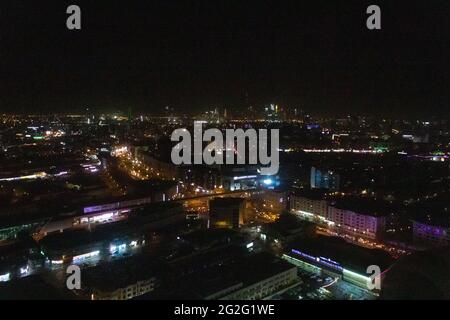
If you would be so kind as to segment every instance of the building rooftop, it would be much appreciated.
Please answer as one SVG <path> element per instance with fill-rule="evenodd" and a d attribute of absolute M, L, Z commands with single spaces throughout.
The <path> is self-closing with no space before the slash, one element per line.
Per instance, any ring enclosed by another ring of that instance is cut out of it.
<path fill-rule="evenodd" d="M 213 294 L 232 287 L 236 287 L 233 291 L 241 287 L 246 287 L 295 267 L 287 262 L 279 258 L 267 253 L 257 253 L 243 257 L 230 264 L 218 265 L 208 269 L 204 272 L 195 275 L 188 280 L 192 285 L 189 289 L 191 298 L 203 299 Z"/>
<path fill-rule="evenodd" d="M 219 244 L 231 243 L 236 240 L 241 238 L 241 234 L 231 229 L 223 228 L 219 228 L 217 229 L 212 229 L 195 231 L 182 236 L 181 238 L 186 242 L 196 248 L 202 248 L 208 246 L 213 246 Z"/>
<path fill-rule="evenodd" d="M 290 244 L 288 254 L 295 255 L 291 250 L 294 249 L 315 257 L 325 257 L 337 262 L 347 269 L 353 271 L 365 274 L 368 266 L 373 265 L 378 265 L 383 271 L 392 264 L 393 260 L 387 252 L 379 249 L 370 249 L 351 244 L 342 239 L 337 237 L 318 236 L 314 238 L 309 238 Z"/>
<path fill-rule="evenodd" d="M 97 226 L 91 230 L 85 229 L 76 229 L 70 230 L 60 233 L 58 232 L 49 234 L 40 241 L 40 244 L 51 250 L 68 250 L 80 247 L 97 243 L 103 241 L 113 240 L 113 239 L 130 234 L 132 231 L 136 231 L 136 225 L 127 220 L 121 221 Z"/>
<path fill-rule="evenodd" d="M 27 277 L 16 279 L 6 282 L 0 282 L 0 300 L 58 300 L 75 298 L 67 290 L 65 291 L 52 286 L 46 282 L 44 280 L 40 275 L 33 275 Z"/>
<path fill-rule="evenodd" d="M 148 257 L 143 255 L 139 255 L 128 258 L 124 258 L 99 265 L 91 268 L 83 269 L 83 282 L 82 280 L 83 289 L 91 290 L 95 290 L 107 292 L 126 287 L 139 281 L 147 280 L 154 277 L 157 273 L 157 269 L 155 265 L 155 261 L 152 257 Z"/>
<path fill-rule="evenodd" d="M 137 211 L 132 213 L 128 219 L 112 223 L 95 225 L 91 230 L 83 229 L 74 229 L 59 233 L 53 233 L 49 234 L 41 240 L 41 244 L 49 249 L 60 250 L 72 249 L 86 245 L 94 244 L 101 241 L 109 241 L 122 236 L 130 236 L 134 233 L 139 234 L 143 227 L 147 224 L 162 219 L 171 214 L 168 210 L 172 208 L 179 208 L 181 214 L 182 205 L 178 203 L 166 203 L 162 204 L 149 205 Z"/>
<path fill-rule="evenodd" d="M 268 253 L 262 252 L 263 253 L 258 253 L 248 256 L 232 266 L 231 270 L 237 277 L 239 279 L 247 286 L 251 285 L 257 282 L 262 280 L 273 276 L 282 272 L 292 269 L 293 266 L 289 263 L 279 258 Z"/>
<path fill-rule="evenodd" d="M 276 234 L 281 236 L 285 236 L 297 233 L 300 235 L 304 232 L 308 234 L 308 230 L 314 230 L 315 224 L 311 222 L 299 219 L 293 215 L 289 214 L 282 214 L 278 220 L 272 223 L 265 225 L 265 228 L 269 234 Z"/>
<path fill-rule="evenodd" d="M 329 191 L 330 190 L 322 189 L 308 189 L 304 188 L 306 189 L 296 190 L 294 193 L 295 196 L 304 197 L 313 200 L 324 200 L 326 196 L 326 195 Z"/>
<path fill-rule="evenodd" d="M 341 209 L 346 210 L 352 211 L 359 214 L 374 216 L 385 216 L 395 211 L 394 206 L 390 203 L 386 201 L 372 199 L 359 197 L 352 197 L 348 196 L 350 197 L 337 198 L 330 203 L 331 206 Z"/>

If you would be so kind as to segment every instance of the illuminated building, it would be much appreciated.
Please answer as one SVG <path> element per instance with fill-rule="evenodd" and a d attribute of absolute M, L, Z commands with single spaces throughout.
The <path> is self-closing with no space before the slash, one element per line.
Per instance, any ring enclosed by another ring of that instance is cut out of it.
<path fill-rule="evenodd" d="M 62 232 L 66 230 L 70 229 L 76 226 L 80 226 L 88 228 L 92 227 L 97 224 L 108 223 L 119 221 L 126 218 L 127 215 L 130 211 L 130 209 L 118 209 L 120 210 L 105 211 L 84 215 L 67 218 L 64 217 L 54 218 L 43 226 L 38 232 L 44 236 L 53 232 Z"/>
<path fill-rule="evenodd" d="M 108 203 L 103 203 L 101 204 L 88 206 L 83 208 L 83 213 L 88 214 L 96 212 L 100 212 L 117 209 L 139 206 L 148 204 L 152 202 L 152 197 L 144 197 L 131 199 L 124 197 Z"/>
<path fill-rule="evenodd" d="M 7 273 L 1 274 L 0 277 L 0 282 L 5 282 L 9 281 L 11 277 L 10 278 L 10 274 L 9 272 Z"/>
<path fill-rule="evenodd" d="M 244 174 L 242 175 L 235 175 L 231 176 L 225 175 L 222 177 L 223 185 L 224 189 L 229 191 L 244 190 L 255 189 L 258 185 L 258 175 L 256 174 Z"/>
<path fill-rule="evenodd" d="M 358 237 L 370 239 L 380 239 L 383 235 L 386 223 L 385 216 L 381 215 L 369 214 L 356 212 L 351 210 L 334 206 L 330 206 L 328 212 L 327 220 L 334 222 L 334 226 L 340 231 L 358 238 Z"/>
<path fill-rule="evenodd" d="M 286 210 L 288 201 L 287 198 L 287 194 L 285 191 L 277 190 L 268 190 L 266 189 L 262 195 L 264 207 L 271 212 L 277 213 L 281 213 L 282 211 Z"/>
<path fill-rule="evenodd" d="M 168 180 L 172 180 L 179 179 L 180 176 L 179 167 L 169 162 L 164 161 L 157 158 L 153 156 L 148 152 L 146 152 L 138 148 L 134 148 L 135 158 L 138 160 L 142 161 L 143 164 L 161 175 L 160 177 Z"/>
<path fill-rule="evenodd" d="M 265 106 L 264 111 L 265 114 L 264 115 L 267 120 L 276 122 L 281 120 L 281 111 L 278 105 L 274 104 L 269 104 L 271 105 Z"/>
<path fill-rule="evenodd" d="M 36 218 L 16 219 L 3 219 L 0 228 L 0 240 L 11 238 L 15 238 L 20 231 L 27 231 L 36 232 L 43 236 L 53 232 L 61 232 L 76 227 L 92 227 L 99 224 L 115 222 L 125 219 L 131 211 L 132 211 L 154 202 L 164 200 L 164 194 L 170 195 L 170 190 L 175 188 L 165 189 L 163 193 L 158 193 L 151 196 L 137 198 L 128 196 L 111 198 L 109 201 L 103 201 L 98 204 L 86 206 L 80 206 L 79 209 L 69 213 L 61 213 L 48 211 L 42 216 L 38 214 Z M 155 203 L 150 206 L 154 206 L 165 205 Z"/>
<path fill-rule="evenodd" d="M 121 254 L 145 243 L 144 229 L 151 230 L 164 227 L 184 221 L 185 219 L 181 203 L 169 203 L 157 204 L 137 209 L 131 213 L 127 219 L 115 222 L 92 225 L 92 228 L 79 228 L 79 225 L 61 232 L 54 232 L 47 235 L 39 242 L 43 253 L 52 264 L 62 264 L 68 262 L 73 262 L 78 263 L 85 260 L 101 258 L 103 256 L 112 256 Z"/>
<path fill-rule="evenodd" d="M 367 268 L 372 265 L 379 266 L 382 273 L 382 277 L 393 261 L 389 254 L 380 250 L 363 248 L 346 242 L 342 239 L 333 237 L 319 237 L 316 239 L 304 239 L 294 244 L 290 250 L 283 255 L 283 259 L 303 269 L 313 273 L 330 275 L 351 283 L 366 289 L 371 274 L 367 273 Z"/>
<path fill-rule="evenodd" d="M 316 228 L 315 224 L 307 221 L 301 220 L 292 215 L 288 214 L 280 214 L 279 219 L 272 223 L 266 224 L 262 226 L 261 240 L 265 241 L 267 240 L 284 245 L 300 237 L 308 236 L 312 236 L 316 233 Z"/>
<path fill-rule="evenodd" d="M 258 181 L 259 177 L 258 168 L 256 165 L 235 165 L 231 166 L 227 165 L 222 165 L 220 169 L 222 173 L 222 184 L 224 189 L 230 191 L 241 190 L 254 189 L 258 187 Z"/>
<path fill-rule="evenodd" d="M 306 220 L 322 225 L 336 232 L 342 233 L 354 237 L 356 241 L 359 238 L 377 240 L 382 238 L 385 231 L 386 222 L 386 218 L 384 214 L 374 210 L 358 206 L 349 205 L 342 202 L 335 202 L 331 203 L 318 193 L 313 193 L 309 192 L 307 195 L 299 196 L 295 195 L 291 196 L 291 212 L 300 218 Z"/>
<path fill-rule="evenodd" d="M 150 279 L 138 281 L 129 285 L 125 287 L 116 289 L 112 291 L 101 291 L 97 289 L 91 296 L 91 300 L 127 300 L 147 293 L 153 291 L 155 287 L 156 279 L 151 277 Z"/>
<path fill-rule="evenodd" d="M 280 269 L 270 269 L 271 274 L 256 280 L 252 283 L 247 284 L 243 283 L 241 287 L 235 291 L 224 296 L 219 300 L 253 300 L 262 299 L 276 293 L 280 290 L 285 288 L 297 281 L 297 268 L 294 268 L 287 266 L 281 266 Z M 269 268 L 273 267 L 273 263 L 266 266 Z"/>
<path fill-rule="evenodd" d="M 291 196 L 290 201 L 290 207 L 293 212 L 299 215 L 308 221 L 308 217 L 313 217 L 314 215 L 326 218 L 328 214 L 328 201 L 324 199 L 324 192 L 319 190 L 309 190 L 299 194 L 295 194 Z"/>
<path fill-rule="evenodd" d="M 28 223 L 15 223 L 11 222 L 7 224 L 2 223 L 2 227 L 0 227 L 0 241 L 11 239 L 16 239 L 20 232 L 32 232 L 37 229 L 41 226 L 45 224 L 45 221 L 41 220 L 42 221 L 35 221 Z"/>
<path fill-rule="evenodd" d="M 442 224 L 442 225 L 433 224 L 429 223 L 425 223 L 417 221 L 413 221 L 413 236 L 415 241 L 433 245 L 434 246 L 441 246 L 450 245 L 450 226 Z"/>
<path fill-rule="evenodd" d="M 243 190 L 255 189 L 261 186 L 266 189 L 273 189 L 280 184 L 279 180 L 279 176 L 275 175 L 264 175 L 260 174 L 260 169 L 256 166 L 248 165 L 246 166 L 234 166 L 230 168 L 229 166 L 222 166 L 222 180 L 223 188 L 230 191 Z"/>
<path fill-rule="evenodd" d="M 66 263 L 81 264 L 88 261 L 96 261 L 101 259 L 106 256 L 115 256 L 123 254 L 130 251 L 136 247 L 144 244 L 145 240 L 143 235 L 136 234 L 132 233 L 118 237 L 114 237 L 114 235 L 107 236 L 99 234 L 90 235 L 88 232 L 80 232 L 67 232 L 59 234 L 53 234 L 45 238 L 41 241 L 42 245 L 42 252 L 48 260 L 49 264 L 54 266 L 66 264 Z M 64 246 L 58 246 L 58 242 L 63 242 Z"/>
<path fill-rule="evenodd" d="M 0 282 L 5 282 L 33 274 L 36 269 L 42 266 L 43 258 L 38 254 L 39 248 L 36 243 L 20 240 L 6 243 L 0 245 Z"/>
<path fill-rule="evenodd" d="M 151 261 L 140 256 L 126 258 L 112 262 L 107 265 L 100 265 L 83 271 L 82 291 L 84 295 L 92 300 L 127 300 L 152 292 L 158 285 L 158 281 Z"/>
<path fill-rule="evenodd" d="M 312 189 L 327 189 L 333 191 L 339 190 L 340 186 L 340 175 L 335 172 L 331 170 L 327 170 L 319 169 L 315 167 L 311 167 L 311 175 L 310 184 Z"/>
<path fill-rule="evenodd" d="M 183 182 L 188 183 L 188 184 L 193 183 L 197 186 L 201 187 L 207 190 L 213 190 L 222 184 L 222 181 L 220 172 L 218 169 L 211 166 L 203 165 L 185 165 L 178 168 L 183 178 Z"/>
<path fill-rule="evenodd" d="M 265 189 L 275 189 L 275 187 L 279 187 L 280 185 L 279 176 L 277 175 L 267 176 L 261 175 L 259 181 L 259 185 Z"/>
<path fill-rule="evenodd" d="M 294 284 L 298 281 L 297 272 L 297 268 L 283 260 L 266 253 L 258 253 L 239 259 L 233 263 L 220 267 L 220 277 L 216 274 L 203 272 L 198 276 L 194 276 L 190 283 L 188 291 L 184 295 L 190 298 L 209 300 L 217 299 L 222 300 L 257 300 L 267 298 Z"/>

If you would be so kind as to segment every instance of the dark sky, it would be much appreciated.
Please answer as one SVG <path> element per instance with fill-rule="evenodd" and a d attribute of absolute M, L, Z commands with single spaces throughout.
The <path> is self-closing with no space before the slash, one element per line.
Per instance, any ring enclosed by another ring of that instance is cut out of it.
<path fill-rule="evenodd" d="M 1 0 L 0 5 L 0 112 L 77 112 L 87 107 L 100 111 L 131 109 L 148 113 L 158 113 L 166 104 L 187 112 L 207 109 L 211 106 L 241 108 L 248 103 L 256 106 L 274 102 L 283 105 L 299 106 L 313 113 L 342 114 L 348 112 L 398 116 L 427 115 L 448 116 L 450 108 L 450 1 L 354 0 L 268 1 L 264 0 L 118 1 L 45 1 Z M 78 4 L 82 11 L 82 31 L 66 30 L 66 9 L 69 4 Z M 366 29 L 366 7 L 377 3 L 382 9 L 382 30 L 370 31 Z"/>

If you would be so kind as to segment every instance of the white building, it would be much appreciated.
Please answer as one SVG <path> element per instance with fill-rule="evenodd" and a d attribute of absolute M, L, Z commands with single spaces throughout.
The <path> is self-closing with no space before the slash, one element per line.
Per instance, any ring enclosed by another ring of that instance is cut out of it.
<path fill-rule="evenodd" d="M 258 300 L 263 299 L 275 293 L 281 289 L 285 288 L 299 280 L 298 279 L 297 274 L 297 269 L 294 265 L 286 270 L 279 273 L 273 274 L 272 276 L 262 279 L 259 281 L 243 287 L 221 298 L 221 300 Z"/>
<path fill-rule="evenodd" d="M 156 278 L 152 277 L 152 278 L 144 280 L 139 281 L 126 287 L 120 288 L 110 291 L 106 291 L 94 290 L 91 296 L 91 300 L 127 300 L 145 294 L 154 290 L 156 285 Z"/>
<path fill-rule="evenodd" d="M 383 234 L 385 230 L 385 217 L 381 215 L 357 212 L 356 210 L 345 209 L 331 204 L 325 199 L 319 197 L 295 196 L 291 196 L 291 212 L 302 219 L 314 222 L 327 227 L 335 232 L 348 234 L 356 238 L 374 239 L 379 239 Z"/>
<path fill-rule="evenodd" d="M 303 196 L 298 196 L 294 195 L 291 196 L 290 205 L 291 211 L 299 215 L 304 215 L 306 219 L 308 216 L 311 217 L 315 215 L 323 217 L 327 217 L 328 209 L 328 201 L 321 198 L 311 198 Z"/>
<path fill-rule="evenodd" d="M 379 239 L 385 231 L 385 217 L 381 216 L 359 213 L 346 209 L 330 206 L 328 212 L 327 220 L 334 222 L 336 230 L 352 235 L 352 236 L 370 239 Z"/>
<path fill-rule="evenodd" d="M 321 196 L 312 195 L 311 197 L 305 196 L 292 195 L 290 199 L 290 209 L 292 213 L 301 219 L 329 226 L 333 226 L 333 222 L 327 220 L 328 214 L 328 209 L 329 205 L 327 200 L 326 200 Z"/>

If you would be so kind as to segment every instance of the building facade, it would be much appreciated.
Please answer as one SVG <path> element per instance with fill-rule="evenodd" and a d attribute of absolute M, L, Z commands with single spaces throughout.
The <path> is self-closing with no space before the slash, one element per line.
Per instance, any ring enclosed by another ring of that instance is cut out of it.
<path fill-rule="evenodd" d="M 334 222 L 334 226 L 338 231 L 360 238 L 358 237 L 369 239 L 376 240 L 381 238 L 385 230 L 385 217 L 359 213 L 346 209 L 330 206 L 328 212 L 327 220 Z"/>
<path fill-rule="evenodd" d="M 331 170 L 327 170 L 319 169 L 315 167 L 311 167 L 311 175 L 310 184 L 312 189 L 327 189 L 333 191 L 339 190 L 340 186 L 340 175 L 335 172 Z"/>
<path fill-rule="evenodd" d="M 441 246 L 450 245 L 450 227 L 440 226 L 427 224 L 417 221 L 413 221 L 413 236 L 416 241 L 428 244 L 435 246 Z"/>
<path fill-rule="evenodd" d="M 276 274 L 252 284 L 241 288 L 221 298 L 221 300 L 256 300 L 263 299 L 290 285 L 294 283 L 298 280 L 297 275 L 297 269 L 294 265 L 293 267 L 286 270 Z"/>
<path fill-rule="evenodd" d="M 373 214 L 363 213 L 345 208 L 341 208 L 330 204 L 327 200 L 318 198 L 311 198 L 293 195 L 291 198 L 291 212 L 298 217 L 327 227 L 335 232 L 347 234 L 356 238 L 360 238 L 376 240 L 382 238 L 385 230 L 386 222 L 385 216 Z"/>
<path fill-rule="evenodd" d="M 91 300 L 127 300 L 145 294 L 154 290 L 156 286 L 156 278 L 152 277 L 152 278 L 144 280 L 138 281 L 126 287 L 115 289 L 117 290 L 109 291 L 93 290 L 93 293 L 91 295 Z"/>
<path fill-rule="evenodd" d="M 315 215 L 323 217 L 327 217 L 328 211 L 328 201 L 321 199 L 314 199 L 303 196 L 292 195 L 290 201 L 290 205 L 291 211 L 300 215 L 307 217 L 312 217 Z"/>

